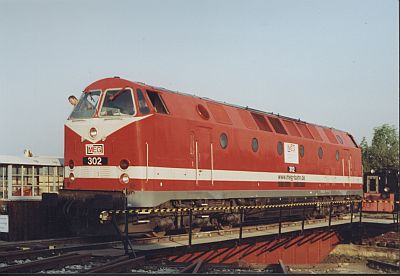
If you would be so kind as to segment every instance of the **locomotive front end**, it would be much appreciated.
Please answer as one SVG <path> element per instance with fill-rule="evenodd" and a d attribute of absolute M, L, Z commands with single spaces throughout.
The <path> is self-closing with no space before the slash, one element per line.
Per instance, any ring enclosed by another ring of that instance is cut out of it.
<path fill-rule="evenodd" d="M 149 114 L 144 116 L 137 110 L 135 102 L 137 98 L 133 84 L 118 78 L 113 78 L 96 82 L 85 89 L 75 106 L 65 125 L 65 171 L 64 188 L 58 196 L 58 203 L 63 214 L 73 225 L 73 231 L 78 233 L 89 232 L 101 233 L 98 228 L 99 214 L 102 210 L 117 209 L 123 208 L 125 203 L 125 194 L 130 193 L 139 188 L 133 181 L 134 171 L 131 166 L 141 161 L 142 157 L 138 147 L 140 140 L 140 121 L 146 118 Z"/>

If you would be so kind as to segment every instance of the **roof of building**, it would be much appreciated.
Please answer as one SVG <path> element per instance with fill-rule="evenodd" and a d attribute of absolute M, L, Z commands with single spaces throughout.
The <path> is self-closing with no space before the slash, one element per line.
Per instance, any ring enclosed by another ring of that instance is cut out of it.
<path fill-rule="evenodd" d="M 31 165 L 52 166 L 63 166 L 64 159 L 59 157 L 45 156 L 34 156 L 32 157 L 20 156 L 0 155 L 0 164 L 12 164 L 27 165 Z"/>

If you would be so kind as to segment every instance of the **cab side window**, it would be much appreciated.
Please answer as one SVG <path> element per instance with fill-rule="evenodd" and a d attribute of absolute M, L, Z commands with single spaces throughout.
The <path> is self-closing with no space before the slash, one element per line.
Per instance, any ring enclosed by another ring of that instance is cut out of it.
<path fill-rule="evenodd" d="M 167 108 L 160 95 L 159 94 L 159 93 L 151 91 L 147 91 L 148 96 L 154 108 L 157 113 L 168 114 L 168 112 Z"/>
<path fill-rule="evenodd" d="M 139 109 L 142 114 L 147 114 L 151 111 L 150 110 L 145 99 L 143 94 L 141 90 L 139 89 L 137 89 L 137 95 L 138 99 Z"/>

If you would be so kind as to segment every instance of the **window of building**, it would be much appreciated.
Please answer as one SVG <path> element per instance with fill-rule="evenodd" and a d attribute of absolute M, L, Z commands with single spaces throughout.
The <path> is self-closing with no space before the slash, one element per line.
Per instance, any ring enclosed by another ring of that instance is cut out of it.
<path fill-rule="evenodd" d="M 220 144 L 223 149 L 227 148 L 228 144 L 228 138 L 226 134 L 224 133 L 223 132 L 220 136 Z"/>
<path fill-rule="evenodd" d="M 143 94 L 141 90 L 139 89 L 137 89 L 137 93 L 138 99 L 139 109 L 142 114 L 147 114 L 151 111 L 150 110 L 145 99 Z"/>
<path fill-rule="evenodd" d="M 340 154 L 338 149 L 336 152 L 336 159 L 338 162 L 340 158 Z"/>
<path fill-rule="evenodd" d="M 284 128 L 284 127 L 279 119 L 274 117 L 268 117 L 268 119 L 277 133 L 283 134 L 287 135 L 287 133 L 285 129 Z"/>
<path fill-rule="evenodd" d="M 7 165 L 1 166 L 0 164 L 0 185 L 1 193 L 0 198 L 2 199 L 6 199 L 8 196 L 8 189 L 7 180 L 8 176 L 7 171 Z"/>
<path fill-rule="evenodd" d="M 277 151 L 279 155 L 282 155 L 283 151 L 283 143 L 282 142 L 278 142 L 277 147 Z"/>
<path fill-rule="evenodd" d="M 271 132 L 273 132 L 272 131 L 265 118 L 263 115 L 254 113 L 251 113 L 251 114 L 253 118 L 260 130 Z"/>
<path fill-rule="evenodd" d="M 160 95 L 159 94 L 159 93 L 151 91 L 147 91 L 148 96 L 154 108 L 154 109 L 157 113 L 168 114 L 168 112 L 167 108 Z"/>
<path fill-rule="evenodd" d="M 253 152 L 257 152 L 259 147 L 258 141 L 257 138 L 253 138 L 252 141 L 252 148 Z"/>

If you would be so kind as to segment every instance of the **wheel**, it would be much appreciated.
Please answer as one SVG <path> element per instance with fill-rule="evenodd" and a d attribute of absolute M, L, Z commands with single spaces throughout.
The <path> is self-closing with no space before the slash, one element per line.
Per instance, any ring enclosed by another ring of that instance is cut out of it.
<path fill-rule="evenodd" d="M 164 237 L 166 235 L 166 231 L 153 231 L 152 233 L 151 231 L 151 236 L 154 237 Z"/>
<path fill-rule="evenodd" d="M 218 229 L 221 230 L 230 230 L 232 228 L 232 224 L 226 223 L 221 223 L 218 225 Z"/>

